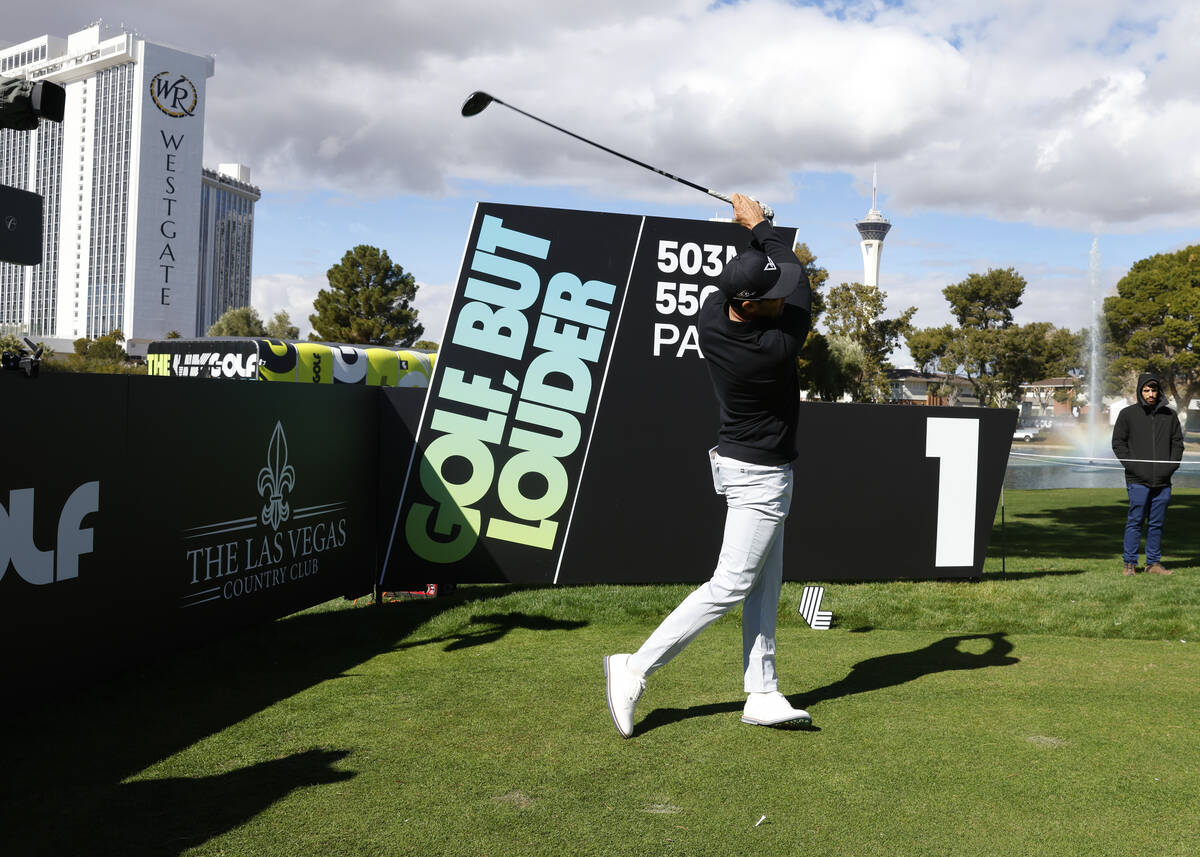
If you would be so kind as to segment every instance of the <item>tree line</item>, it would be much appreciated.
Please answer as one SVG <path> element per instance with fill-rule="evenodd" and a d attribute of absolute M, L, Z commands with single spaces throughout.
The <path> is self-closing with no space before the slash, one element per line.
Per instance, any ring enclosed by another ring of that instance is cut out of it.
<path fill-rule="evenodd" d="M 982 406 L 1011 407 L 1022 398 L 1022 385 L 1052 377 L 1070 379 L 1076 390 L 1085 386 L 1091 331 L 1059 328 L 1048 322 L 1014 323 L 1012 312 L 1020 306 L 1028 283 L 1014 268 L 990 268 L 984 273 L 974 273 L 942 289 L 953 323 L 920 329 L 911 322 L 918 308 L 910 306 L 894 316 L 885 316 L 887 292 L 858 282 L 827 286 L 828 272 L 804 243 L 793 250 L 807 270 L 813 291 L 813 326 L 797 363 L 802 385 L 814 399 L 883 402 L 891 400 L 890 355 L 903 341 L 917 368 L 930 374 L 965 377 Z M 1185 414 L 1192 399 L 1200 398 L 1200 244 L 1137 261 L 1103 304 L 1103 394 L 1130 394 L 1137 374 L 1148 369 L 1160 374 L 1175 408 Z M 436 349 L 438 344 L 420 338 L 424 331 L 414 304 L 418 288 L 415 278 L 379 248 L 358 244 L 327 270 L 328 289 L 321 289 L 314 302 L 309 339 L 344 343 Z M 207 336 L 259 336 L 297 340 L 299 329 L 282 310 L 265 323 L 253 307 L 231 308 L 207 330 Z M 96 339 L 76 340 L 74 354 L 46 366 L 79 371 L 128 371 L 121 330 Z M 18 338 L 0 336 L 0 350 L 22 350 Z"/>
<path fill-rule="evenodd" d="M 942 289 L 953 323 L 920 329 L 911 323 L 917 307 L 909 307 L 892 318 L 884 315 L 887 293 L 877 287 L 849 282 L 825 289 L 828 273 L 803 243 L 793 251 L 808 271 L 814 292 L 813 325 L 798 364 L 803 386 L 817 399 L 836 400 L 848 395 L 857 402 L 887 402 L 892 396 L 888 375 L 890 354 L 903 340 L 918 370 L 966 379 L 981 405 L 1010 408 L 1022 398 L 1022 385 L 1049 378 L 1068 378 L 1076 391 L 1086 385 L 1092 332 L 1086 329 L 1074 331 L 1045 322 L 1014 323 L 1013 313 L 1021 304 L 1028 282 L 1013 268 L 989 268 Z M 1137 373 L 1150 370 L 1160 373 L 1176 411 L 1185 415 L 1189 403 L 1200 396 L 1200 245 L 1146 258 L 1134 264 L 1103 304 L 1102 331 L 1103 377 L 1099 379 L 1102 394 L 1131 396 Z"/>

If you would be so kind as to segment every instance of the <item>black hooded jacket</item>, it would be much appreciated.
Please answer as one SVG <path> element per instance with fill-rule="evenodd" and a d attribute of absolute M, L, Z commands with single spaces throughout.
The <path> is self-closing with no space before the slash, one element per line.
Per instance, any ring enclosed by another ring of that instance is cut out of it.
<path fill-rule="evenodd" d="M 1164 405 L 1165 390 L 1160 378 L 1155 373 L 1144 373 L 1139 376 L 1137 384 L 1137 402 L 1122 409 L 1114 425 L 1112 443 L 1113 452 L 1124 464 L 1127 484 L 1136 483 L 1154 487 L 1170 486 L 1171 475 L 1178 469 L 1183 453 L 1183 438 L 1179 421 L 1172 409 Z M 1155 406 L 1148 405 L 1142 397 L 1141 388 L 1150 380 L 1158 382 L 1160 393 Z M 1166 461 L 1175 463 L 1150 463 Z"/>

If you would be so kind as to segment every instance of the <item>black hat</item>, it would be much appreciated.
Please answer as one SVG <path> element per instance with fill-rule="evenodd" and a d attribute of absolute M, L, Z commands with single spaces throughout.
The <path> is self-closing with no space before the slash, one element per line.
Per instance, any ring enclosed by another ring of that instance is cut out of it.
<path fill-rule="evenodd" d="M 797 288 L 804 272 L 800 264 L 779 264 L 763 251 L 750 246 L 727 263 L 720 278 L 719 285 L 726 297 L 733 300 L 761 300 L 787 297 Z"/>

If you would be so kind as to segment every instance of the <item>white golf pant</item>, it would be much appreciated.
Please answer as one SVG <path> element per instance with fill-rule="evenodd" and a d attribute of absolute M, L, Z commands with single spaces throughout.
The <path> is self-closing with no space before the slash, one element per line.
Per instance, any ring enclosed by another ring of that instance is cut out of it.
<path fill-rule="evenodd" d="M 772 466 L 751 464 L 711 453 L 715 489 L 726 496 L 727 510 L 723 542 L 713 577 L 694 591 L 662 622 L 630 660 L 629 667 L 647 677 L 666 664 L 706 627 L 744 600 L 742 624 L 743 638 L 744 692 L 777 691 L 775 660 L 776 621 L 782 578 L 783 532 L 791 501 L 793 481 L 791 465 Z"/>

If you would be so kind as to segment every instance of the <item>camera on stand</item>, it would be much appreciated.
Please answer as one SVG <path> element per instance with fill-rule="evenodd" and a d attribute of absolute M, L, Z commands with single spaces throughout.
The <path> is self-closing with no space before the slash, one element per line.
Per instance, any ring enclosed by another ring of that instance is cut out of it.
<path fill-rule="evenodd" d="M 40 362 L 43 351 L 43 346 L 38 346 L 27 337 L 23 337 L 25 343 L 29 350 L 29 353 L 6 350 L 0 353 L 0 368 L 7 370 L 14 370 L 23 372 L 28 377 L 37 377 L 40 369 Z"/>

